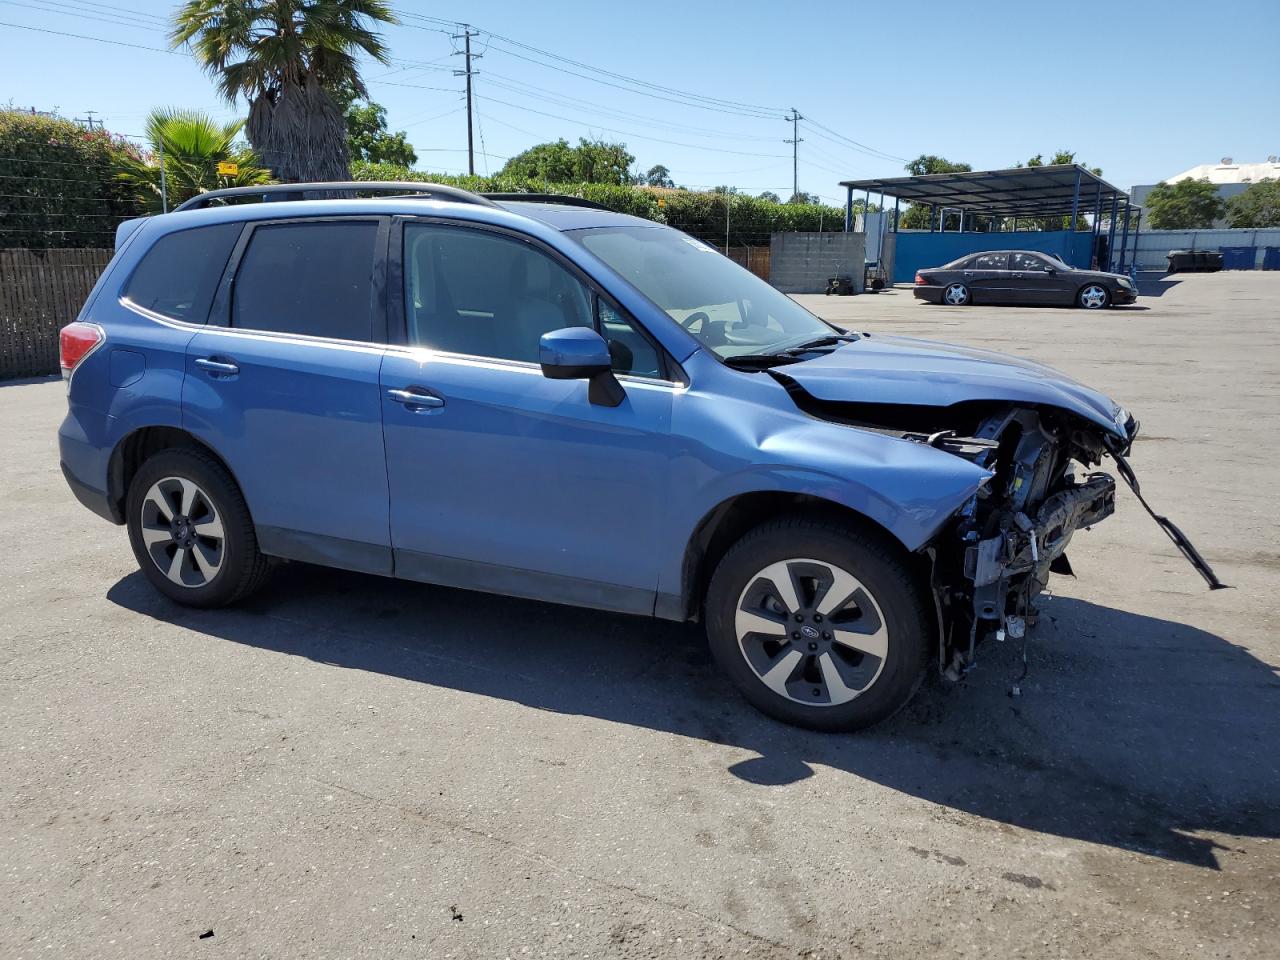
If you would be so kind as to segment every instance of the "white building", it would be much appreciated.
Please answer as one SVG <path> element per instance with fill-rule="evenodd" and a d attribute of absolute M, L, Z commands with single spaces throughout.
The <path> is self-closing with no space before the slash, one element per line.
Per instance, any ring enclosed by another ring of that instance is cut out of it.
<path fill-rule="evenodd" d="M 1270 156 L 1264 162 L 1237 163 L 1230 157 L 1224 157 L 1218 164 L 1200 164 L 1166 179 L 1162 182 L 1173 183 L 1190 179 L 1205 179 L 1218 186 L 1218 194 L 1224 199 L 1228 199 L 1244 191 L 1249 185 L 1264 179 L 1280 179 L 1280 156 Z M 1156 184 L 1133 186 L 1131 196 L 1136 205 L 1145 206 L 1146 197 Z M 1226 220 L 1215 222 L 1216 227 L 1226 226 Z"/>

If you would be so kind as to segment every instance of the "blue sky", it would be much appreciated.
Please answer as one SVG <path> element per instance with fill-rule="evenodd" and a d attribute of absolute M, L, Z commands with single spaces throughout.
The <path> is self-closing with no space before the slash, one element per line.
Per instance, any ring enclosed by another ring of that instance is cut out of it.
<path fill-rule="evenodd" d="M 1276 39 L 1280 34 L 1280 0 L 1238 0 L 1220 7 L 1204 2 L 1036 2 L 846 2 L 630 4 L 485 0 L 438 3 L 398 0 L 397 10 L 420 16 L 465 20 L 484 32 L 476 41 L 476 97 L 485 157 L 477 157 L 477 172 L 496 171 L 505 158 L 538 141 L 585 136 L 625 141 L 642 169 L 663 162 L 679 183 L 695 187 L 731 183 L 751 192 L 790 193 L 790 125 L 781 118 L 792 105 L 808 118 L 800 123 L 800 188 L 838 201 L 840 179 L 900 175 L 904 158 L 934 152 L 983 170 L 1067 147 L 1121 188 L 1153 181 L 1225 155 L 1252 162 L 1280 152 L 1280 111 L 1276 99 Z M 222 117 L 242 116 L 245 108 L 220 101 L 207 77 L 185 56 L 21 29 L 18 25 L 158 48 L 166 47 L 162 22 L 175 5 L 164 0 L 0 0 L 0 100 L 80 118 L 92 109 L 114 131 L 136 135 L 149 108 L 162 105 L 204 108 Z M 385 33 L 395 63 L 365 68 L 372 96 L 387 107 L 392 129 L 406 129 L 419 154 L 419 168 L 445 172 L 465 171 L 465 114 L 449 26 L 408 18 Z M 508 41 L 517 41 L 587 65 L 573 67 Z M 640 91 L 603 70 L 666 88 Z"/>

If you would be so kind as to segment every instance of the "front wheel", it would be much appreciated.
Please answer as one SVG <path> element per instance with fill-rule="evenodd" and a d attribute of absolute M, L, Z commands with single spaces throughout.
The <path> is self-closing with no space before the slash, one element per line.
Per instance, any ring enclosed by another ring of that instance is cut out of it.
<path fill-rule="evenodd" d="M 261 584 L 267 572 L 267 560 L 258 551 L 255 533 L 246 503 L 235 481 L 217 460 L 199 449 L 166 449 L 148 459 L 138 470 L 128 489 L 126 513 L 130 542 L 141 571 L 158 591 L 178 603 L 195 607 L 216 607 L 230 604 L 250 594 Z"/>
<path fill-rule="evenodd" d="M 947 286 L 944 290 L 942 297 L 942 302 L 948 305 L 957 306 L 961 306 L 969 304 L 971 299 L 971 294 L 968 287 L 962 283 L 954 283 Z"/>
<path fill-rule="evenodd" d="M 1100 309 L 1106 307 L 1110 301 L 1110 296 L 1108 290 L 1100 284 L 1089 284 L 1080 289 L 1077 295 L 1077 304 L 1083 309 Z"/>
<path fill-rule="evenodd" d="M 922 586 L 896 547 L 845 523 L 792 518 L 765 524 L 743 538 L 720 560 L 707 595 L 708 638 L 713 655 L 747 700 L 767 714 L 786 722 L 821 730 L 838 731 L 863 728 L 891 716 L 909 701 L 923 678 L 933 631 Z"/>

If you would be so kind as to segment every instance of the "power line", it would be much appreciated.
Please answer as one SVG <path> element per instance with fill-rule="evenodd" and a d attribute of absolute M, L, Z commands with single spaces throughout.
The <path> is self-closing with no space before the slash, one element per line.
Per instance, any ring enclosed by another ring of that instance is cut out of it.
<path fill-rule="evenodd" d="M 587 122 L 509 102 L 486 95 L 486 99 L 491 103 L 501 104 L 528 113 L 533 113 L 595 129 L 643 140 L 690 148 L 691 149 L 745 156 L 786 159 L 785 155 L 768 154 L 711 147 L 663 139 Z"/>
<path fill-rule="evenodd" d="M 52 35 L 75 38 L 125 47 L 186 57 L 190 55 L 185 52 L 108 39 L 80 34 L 0 21 L 0 26 L 4 26 Z M 12 2 L 12 0 L 2 0 L 2 2 Z"/>

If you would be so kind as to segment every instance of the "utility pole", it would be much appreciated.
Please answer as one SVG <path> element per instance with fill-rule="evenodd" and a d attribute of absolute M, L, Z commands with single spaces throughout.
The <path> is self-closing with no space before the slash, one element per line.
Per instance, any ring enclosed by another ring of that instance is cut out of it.
<path fill-rule="evenodd" d="M 86 118 L 75 118 L 76 122 L 84 123 L 92 133 L 95 128 L 95 123 L 99 129 L 102 125 L 102 120 L 95 120 L 95 116 L 96 111 L 90 110 L 86 112 Z M 34 107 L 31 113 L 35 113 Z"/>
<path fill-rule="evenodd" d="M 798 136 L 798 121 L 803 118 L 793 106 L 791 110 L 792 116 L 786 119 L 793 124 L 793 137 L 782 142 L 792 145 L 793 149 L 793 197 L 799 193 L 798 186 L 798 144 L 804 140 Z"/>
<path fill-rule="evenodd" d="M 478 35 L 479 31 L 473 31 L 468 24 L 462 24 L 464 31 L 463 35 L 453 35 L 451 39 L 464 39 L 464 49 L 462 53 L 465 57 L 465 71 L 454 71 L 454 76 L 465 76 L 466 92 L 468 171 L 470 175 L 475 175 L 473 129 L 473 106 L 472 77 L 475 72 L 472 68 L 471 38 Z M 477 60 L 482 55 L 474 55 Z M 456 56 L 460 51 L 455 51 Z"/>

